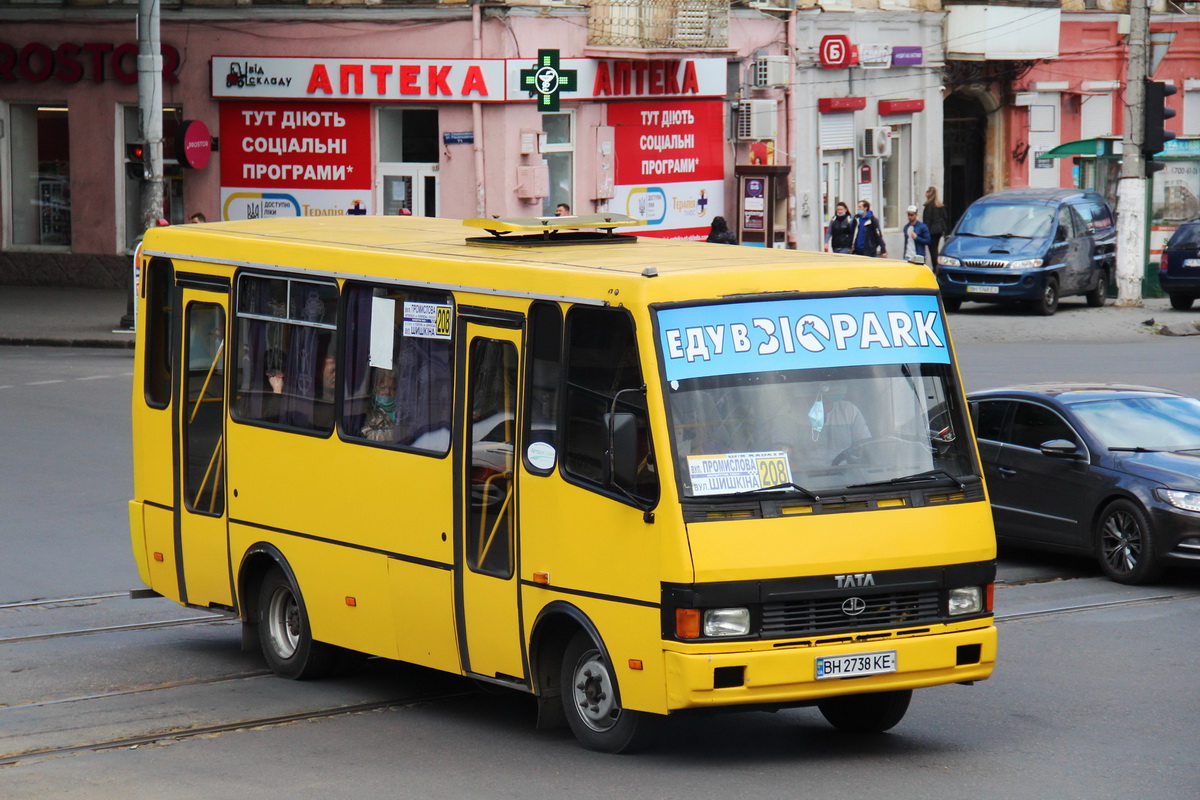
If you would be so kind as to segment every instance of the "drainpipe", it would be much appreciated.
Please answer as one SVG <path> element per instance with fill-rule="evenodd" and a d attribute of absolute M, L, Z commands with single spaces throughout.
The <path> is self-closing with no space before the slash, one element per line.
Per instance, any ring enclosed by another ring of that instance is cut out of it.
<path fill-rule="evenodd" d="M 476 216 L 481 218 L 486 216 L 485 165 L 483 146 L 483 133 L 482 104 L 476 100 L 472 105 L 472 115 L 474 134 L 473 154 L 474 158 L 477 207 Z M 482 37 L 481 8 L 478 1 L 472 3 L 473 58 L 477 60 L 482 59 Z"/>
<path fill-rule="evenodd" d="M 792 3 L 788 11 L 785 23 L 785 51 L 788 56 L 788 84 L 785 90 L 785 139 L 787 151 L 788 177 L 788 186 L 787 245 L 796 246 L 798 241 L 798 221 L 796 191 L 796 158 L 799 142 L 793 140 L 794 130 L 794 88 L 796 81 L 795 46 L 795 26 L 796 4 Z"/>

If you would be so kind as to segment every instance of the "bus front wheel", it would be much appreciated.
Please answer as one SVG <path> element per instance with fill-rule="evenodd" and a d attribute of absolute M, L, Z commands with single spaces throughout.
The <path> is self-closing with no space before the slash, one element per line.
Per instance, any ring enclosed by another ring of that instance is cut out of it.
<path fill-rule="evenodd" d="M 818 708 L 829 723 L 839 730 L 850 733 L 879 733 L 889 730 L 900 722 L 908 708 L 912 693 L 911 689 L 898 691 L 852 695 L 833 698 L 818 703 Z"/>
<path fill-rule="evenodd" d="M 641 713 L 624 709 L 620 705 L 614 671 L 606 655 L 586 632 L 579 631 L 568 645 L 563 657 L 561 677 L 561 696 L 568 723 L 574 735 L 584 747 L 596 751 L 615 754 L 629 751 L 636 746 L 641 728 L 646 727 Z"/>
<path fill-rule="evenodd" d="M 318 678 L 330 673 L 338 654 L 334 647 L 313 640 L 308 617 L 302 597 L 292 582 L 279 567 L 273 567 L 266 575 L 260 587 L 258 609 L 258 631 L 263 654 L 268 666 L 279 676 L 296 680 Z"/>

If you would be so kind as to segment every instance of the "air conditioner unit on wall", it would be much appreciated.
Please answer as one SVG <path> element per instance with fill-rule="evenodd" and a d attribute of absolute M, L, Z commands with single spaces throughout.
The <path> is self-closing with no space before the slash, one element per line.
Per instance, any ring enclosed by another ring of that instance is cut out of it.
<path fill-rule="evenodd" d="M 887 157 L 891 155 L 892 149 L 892 128 L 886 127 L 865 127 L 861 153 L 863 157 Z"/>
<path fill-rule="evenodd" d="M 788 85 L 788 56 L 764 56 L 755 60 L 753 67 L 753 85 L 757 88 L 762 88 L 784 86 Z"/>
<path fill-rule="evenodd" d="M 746 141 L 774 140 L 776 134 L 777 104 L 775 100 L 769 99 L 753 99 L 738 101 L 736 123 L 736 136 L 739 141 Z"/>

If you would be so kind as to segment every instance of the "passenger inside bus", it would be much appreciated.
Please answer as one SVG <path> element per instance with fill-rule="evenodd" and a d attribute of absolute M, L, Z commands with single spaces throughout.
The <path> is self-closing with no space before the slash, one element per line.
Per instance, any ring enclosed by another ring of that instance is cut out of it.
<path fill-rule="evenodd" d="M 394 370 L 374 368 L 372 381 L 373 389 L 372 405 L 366 415 L 361 433 L 366 438 L 372 441 L 393 442 L 396 417 L 395 375 Z"/>

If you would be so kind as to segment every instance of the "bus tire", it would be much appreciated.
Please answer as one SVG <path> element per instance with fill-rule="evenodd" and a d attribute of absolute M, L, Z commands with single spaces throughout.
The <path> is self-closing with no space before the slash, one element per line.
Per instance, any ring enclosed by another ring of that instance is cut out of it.
<path fill-rule="evenodd" d="M 910 704 L 912 690 L 851 695 L 832 698 L 818 703 L 818 709 L 828 722 L 838 730 L 849 733 L 881 733 L 891 729 L 902 720 Z"/>
<path fill-rule="evenodd" d="M 620 707 L 615 675 L 607 656 L 586 632 L 578 631 L 568 645 L 563 656 L 561 675 L 561 697 L 568 724 L 578 741 L 586 748 L 600 752 L 616 754 L 630 751 L 638 744 L 640 729 L 645 728 L 643 714 Z"/>
<path fill-rule="evenodd" d="M 313 640 L 308 616 L 301 593 L 277 565 L 267 572 L 260 587 L 258 607 L 258 632 L 263 655 L 269 667 L 280 677 L 296 680 L 320 678 L 328 674 L 336 663 L 338 652 L 337 648 Z"/>

